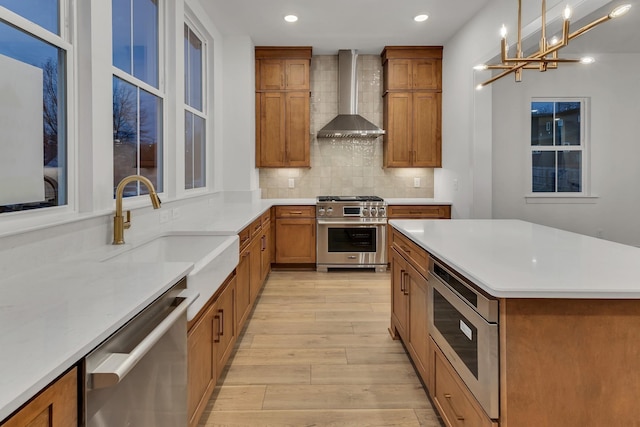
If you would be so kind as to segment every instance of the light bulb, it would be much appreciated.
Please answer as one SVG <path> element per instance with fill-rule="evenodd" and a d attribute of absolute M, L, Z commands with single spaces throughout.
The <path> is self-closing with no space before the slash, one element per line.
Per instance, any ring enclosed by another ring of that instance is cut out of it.
<path fill-rule="evenodd" d="M 630 10 L 631 6 L 631 4 L 626 4 L 617 7 L 613 9 L 611 13 L 609 14 L 609 18 L 616 18 L 625 14 Z"/>
<path fill-rule="evenodd" d="M 484 87 L 483 86 L 482 84 L 478 84 L 476 87 L 476 90 L 480 90 Z"/>
<path fill-rule="evenodd" d="M 583 64 L 591 64 L 595 62 L 595 59 L 592 57 L 584 57 L 580 58 L 580 63 Z"/>
<path fill-rule="evenodd" d="M 569 20 L 572 14 L 572 12 L 571 8 L 567 5 L 564 10 L 563 14 L 564 20 Z"/>
<path fill-rule="evenodd" d="M 485 64 L 481 64 L 474 66 L 473 69 L 478 71 L 487 70 L 488 68 L 489 67 Z"/>
<path fill-rule="evenodd" d="M 503 24 L 500 30 L 500 34 L 502 38 L 506 38 L 507 32 L 506 26 Z"/>
<path fill-rule="evenodd" d="M 550 41 L 549 43 L 551 47 L 552 46 L 556 45 L 559 41 L 559 40 L 555 35 Z"/>
<path fill-rule="evenodd" d="M 299 18 L 295 15 L 288 15 L 284 17 L 284 19 L 285 21 L 291 23 L 296 22 L 298 19 Z"/>
<path fill-rule="evenodd" d="M 428 15 L 424 14 L 422 14 L 414 17 L 414 20 L 417 22 L 423 22 L 427 20 L 428 19 Z"/>

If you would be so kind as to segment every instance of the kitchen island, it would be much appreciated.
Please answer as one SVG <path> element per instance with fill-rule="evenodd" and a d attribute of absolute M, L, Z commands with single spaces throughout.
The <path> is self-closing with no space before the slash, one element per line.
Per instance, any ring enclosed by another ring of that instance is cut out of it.
<path fill-rule="evenodd" d="M 408 240 L 415 248 L 402 243 L 393 245 L 397 254 L 402 255 L 404 245 L 406 263 L 421 258 L 406 253 L 421 251 L 454 272 L 481 293 L 498 301 L 499 416 L 491 418 L 480 412 L 481 425 L 499 425 L 503 427 L 552 426 L 640 426 L 640 407 L 636 404 L 640 391 L 640 287 L 640 249 L 586 236 L 516 220 L 454 220 L 450 221 L 398 220 L 391 221 L 397 241 Z M 442 360 L 449 358 L 432 339 L 433 327 L 431 321 L 427 329 L 429 350 L 423 379 L 446 424 L 453 426 L 465 425 L 464 403 L 469 401 L 476 410 L 480 406 L 449 364 L 444 370 Z M 465 396 L 456 403 L 448 392 L 440 396 L 437 389 L 451 384 L 438 378 L 438 369 L 453 378 Z M 432 295 L 434 276 L 427 273 L 427 295 Z M 409 330 L 402 339 L 409 342 L 414 337 Z M 398 329 L 392 314 L 392 334 Z M 412 302 L 409 307 L 431 307 Z M 414 265 L 415 269 L 424 271 L 428 266 Z M 409 349 L 421 346 L 407 345 Z"/>

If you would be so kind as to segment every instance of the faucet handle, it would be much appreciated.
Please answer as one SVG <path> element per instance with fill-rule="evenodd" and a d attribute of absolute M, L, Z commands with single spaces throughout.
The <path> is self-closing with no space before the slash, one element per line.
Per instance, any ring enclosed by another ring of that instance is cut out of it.
<path fill-rule="evenodd" d="M 131 226 L 131 215 L 130 210 L 127 210 L 126 213 L 126 221 L 124 221 L 123 226 L 124 229 L 129 229 Z"/>

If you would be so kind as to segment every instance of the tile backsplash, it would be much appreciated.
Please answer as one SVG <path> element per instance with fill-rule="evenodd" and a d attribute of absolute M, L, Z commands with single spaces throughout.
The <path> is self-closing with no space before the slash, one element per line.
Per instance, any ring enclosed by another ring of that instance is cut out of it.
<path fill-rule="evenodd" d="M 382 156 L 383 138 L 361 140 L 357 139 L 317 139 L 315 133 L 338 114 L 338 56 L 328 55 L 312 56 L 311 65 L 311 118 L 310 122 L 311 140 L 311 168 L 288 169 L 259 169 L 260 185 L 263 198 L 311 198 L 320 195 L 375 195 L 383 197 L 418 197 L 433 198 L 434 177 L 433 168 L 402 168 L 382 169 Z M 358 113 L 376 125 L 382 128 L 383 116 L 382 91 L 382 69 L 381 58 L 376 55 L 358 55 Z M 420 178 L 420 187 L 414 187 L 414 178 Z M 289 178 L 294 179 L 294 188 L 289 188 Z"/>

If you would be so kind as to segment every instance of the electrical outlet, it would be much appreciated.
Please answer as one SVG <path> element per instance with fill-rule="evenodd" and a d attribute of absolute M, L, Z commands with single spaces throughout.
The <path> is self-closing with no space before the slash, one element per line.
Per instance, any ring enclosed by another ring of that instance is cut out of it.
<path fill-rule="evenodd" d="M 160 220 L 160 224 L 169 222 L 170 218 L 170 215 L 168 210 L 162 210 L 159 216 Z"/>
<path fill-rule="evenodd" d="M 172 219 L 176 219 L 180 217 L 181 216 L 181 212 L 180 208 L 176 207 L 171 210 L 172 215 Z"/>
<path fill-rule="evenodd" d="M 288 181 L 288 188 L 293 189 L 291 188 L 295 188 L 295 182 L 294 178 L 289 178 Z"/>
<path fill-rule="evenodd" d="M 459 188 L 458 179 L 453 179 L 453 189 L 456 191 L 458 191 Z"/>
<path fill-rule="evenodd" d="M 414 188 L 419 188 L 421 185 L 421 178 L 419 177 L 414 177 Z"/>

